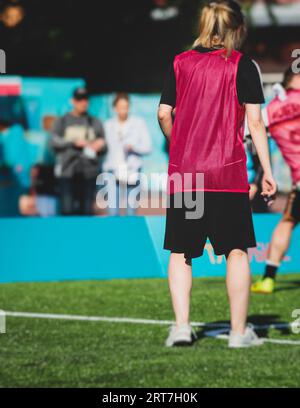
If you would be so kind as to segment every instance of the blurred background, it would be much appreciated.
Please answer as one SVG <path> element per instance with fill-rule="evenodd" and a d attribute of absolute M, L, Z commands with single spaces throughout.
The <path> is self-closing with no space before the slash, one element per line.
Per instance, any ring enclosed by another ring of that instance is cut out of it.
<path fill-rule="evenodd" d="M 112 103 L 117 92 L 127 92 L 130 97 L 130 112 L 144 120 L 151 139 L 152 149 L 143 158 L 143 169 L 146 174 L 165 172 L 167 168 L 167 147 L 156 118 L 156 112 L 163 83 L 169 65 L 175 55 L 190 47 L 196 35 L 199 9 L 203 2 L 199 0 L 173 0 L 85 1 L 65 0 L 61 1 L 17 0 L 1 0 L 0 5 L 0 48 L 6 52 L 6 74 L 0 76 L 0 217 L 27 215 L 54 215 L 60 213 L 56 181 L 53 169 L 55 154 L 49 143 L 54 121 L 72 109 L 71 99 L 73 91 L 77 88 L 87 87 L 89 94 L 89 113 L 103 123 L 115 115 Z M 272 98 L 272 84 L 282 81 L 282 74 L 290 64 L 292 50 L 300 47 L 300 0 L 242 1 L 249 26 L 249 34 L 242 49 L 260 65 L 265 90 L 266 102 Z M 272 211 L 281 211 L 285 202 L 285 195 L 290 189 L 289 172 L 274 142 L 270 140 L 274 172 L 279 185 L 280 195 Z M 55 202 L 55 210 L 47 211 L 40 209 L 36 202 L 36 196 L 44 196 Z M 249 150 L 249 177 L 258 172 L 254 153 Z M 139 209 L 136 214 L 161 214 L 165 211 L 161 207 L 156 209 Z M 261 212 L 268 211 L 258 196 L 253 202 L 254 210 Z M 95 206 L 92 212 L 101 215 L 106 213 Z M 160 190 L 160 186 L 154 184 L 153 189 Z M 102 165 L 99 160 L 99 173 Z"/>

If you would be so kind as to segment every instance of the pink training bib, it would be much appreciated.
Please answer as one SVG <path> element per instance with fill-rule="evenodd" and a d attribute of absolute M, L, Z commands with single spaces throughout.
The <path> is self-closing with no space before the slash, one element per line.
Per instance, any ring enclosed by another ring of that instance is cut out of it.
<path fill-rule="evenodd" d="M 168 194 L 183 191 L 248 192 L 249 188 L 246 166 L 246 156 L 243 144 L 245 108 L 239 104 L 236 87 L 236 80 L 238 64 L 242 54 L 234 50 L 227 59 L 223 49 L 205 53 L 201 53 L 191 50 L 177 55 L 174 60 L 174 66 L 176 81 L 176 114 L 171 136 L 169 168 Z M 204 174 L 204 185 L 198 185 L 196 176 L 199 172 Z"/>
<path fill-rule="evenodd" d="M 275 140 L 284 158 L 291 170 L 292 179 L 294 184 L 298 183 L 300 180 L 300 90 L 295 90 L 291 89 L 286 92 L 286 99 L 282 101 L 277 97 L 272 100 L 267 107 L 269 126 L 269 130 L 272 136 Z"/>

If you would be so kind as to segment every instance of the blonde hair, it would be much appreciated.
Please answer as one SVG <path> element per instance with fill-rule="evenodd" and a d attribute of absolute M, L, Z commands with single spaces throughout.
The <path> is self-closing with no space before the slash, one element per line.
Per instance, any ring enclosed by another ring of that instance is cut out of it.
<path fill-rule="evenodd" d="M 199 35 L 193 44 L 193 48 L 200 45 L 208 48 L 219 47 L 223 47 L 227 50 L 227 55 L 230 55 L 231 51 L 240 47 L 246 34 L 246 26 L 244 16 L 238 3 L 232 0 L 214 1 L 205 6 L 202 10 L 199 21 Z"/>

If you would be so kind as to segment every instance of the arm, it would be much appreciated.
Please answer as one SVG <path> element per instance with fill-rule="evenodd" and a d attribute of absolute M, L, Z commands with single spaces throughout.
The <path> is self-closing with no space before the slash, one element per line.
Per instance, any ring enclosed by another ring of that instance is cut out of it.
<path fill-rule="evenodd" d="M 137 127 L 136 131 L 138 132 L 138 136 L 136 141 L 132 145 L 128 145 L 127 148 L 128 150 L 141 155 L 149 154 L 151 152 L 152 148 L 152 143 L 148 129 L 143 119 L 139 118 L 137 123 Z"/>
<path fill-rule="evenodd" d="M 264 173 L 262 181 L 262 196 L 269 200 L 269 204 L 272 204 L 271 197 L 275 195 L 277 190 L 276 182 L 274 180 L 272 173 L 269 151 L 268 143 L 265 126 L 261 113 L 261 109 L 259 104 L 246 104 L 246 111 L 247 119 L 249 130 L 259 158 L 262 168 Z"/>
<path fill-rule="evenodd" d="M 160 104 L 159 106 L 158 113 L 158 120 L 162 131 L 166 138 L 170 141 L 170 138 L 172 130 L 173 123 L 172 122 L 172 113 L 173 107 L 169 105 L 164 104 Z"/>
<path fill-rule="evenodd" d="M 95 119 L 94 118 L 93 125 L 96 136 L 96 140 L 95 140 L 89 144 L 89 147 L 93 149 L 96 153 L 105 153 L 107 149 L 106 143 L 105 140 L 105 135 L 104 128 L 102 124 L 99 120 Z"/>
<path fill-rule="evenodd" d="M 50 132 L 51 134 L 50 144 L 52 148 L 56 151 L 61 151 L 67 148 L 72 146 L 73 144 L 70 142 L 65 141 L 63 137 L 65 129 L 64 128 L 62 118 L 58 118 L 54 123 L 52 128 Z"/>
<path fill-rule="evenodd" d="M 169 67 L 164 83 L 159 105 L 158 112 L 158 120 L 162 131 L 166 138 L 170 141 L 170 138 L 173 124 L 172 119 L 172 113 L 175 113 L 176 101 L 176 78 L 174 70 L 173 61 Z"/>

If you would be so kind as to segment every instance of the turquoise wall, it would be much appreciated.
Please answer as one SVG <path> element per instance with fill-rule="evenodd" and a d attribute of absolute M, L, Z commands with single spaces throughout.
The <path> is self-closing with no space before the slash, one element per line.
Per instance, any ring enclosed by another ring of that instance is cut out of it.
<path fill-rule="evenodd" d="M 34 218 L 20 219 L 0 219 L 1 242 L 0 249 L 0 282 L 19 282 L 129 278 L 166 277 L 168 257 L 169 252 L 162 250 L 165 219 L 161 217 L 74 217 L 68 218 L 56 217 L 45 219 Z M 273 229 L 280 217 L 276 215 L 254 215 L 254 219 L 258 245 L 255 249 L 249 250 L 252 273 L 259 273 L 263 271 L 267 248 Z M 215 256 L 208 242 L 203 257 L 193 260 L 194 276 L 225 276 L 225 263 L 224 258 Z M 299 249 L 300 235 L 300 229 L 296 229 L 291 248 L 284 260 L 280 272 L 285 273 L 300 272 L 300 253 Z"/>

